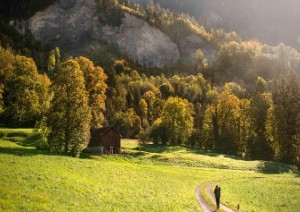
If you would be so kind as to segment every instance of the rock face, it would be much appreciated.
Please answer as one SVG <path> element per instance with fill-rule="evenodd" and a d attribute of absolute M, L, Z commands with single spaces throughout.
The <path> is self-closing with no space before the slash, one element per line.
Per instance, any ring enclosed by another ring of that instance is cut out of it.
<path fill-rule="evenodd" d="M 179 51 L 177 45 L 168 37 L 163 33 L 159 30 L 151 26 L 144 21 L 136 17 L 126 13 L 122 21 L 122 25 L 118 28 L 104 27 L 99 24 L 97 24 L 94 28 L 95 35 L 99 40 L 103 39 L 107 42 L 117 42 L 119 47 L 122 52 L 126 52 L 131 59 L 139 64 L 143 65 L 147 67 L 162 67 L 171 65 L 175 63 L 180 57 Z"/>
<path fill-rule="evenodd" d="M 120 27 L 112 27 L 101 24 L 97 17 L 96 12 L 97 5 L 94 0 L 60 0 L 45 10 L 37 13 L 29 20 L 29 29 L 37 40 L 41 41 L 48 45 L 55 47 L 57 46 L 64 50 L 67 54 L 74 56 L 85 53 L 94 48 L 101 42 L 112 43 L 116 43 L 121 51 L 127 54 L 130 59 L 141 65 L 148 67 L 158 67 L 160 68 L 174 64 L 180 59 L 180 52 L 185 55 L 192 55 L 198 49 L 205 46 L 205 42 L 196 36 L 188 37 L 177 45 L 167 36 L 158 29 L 151 26 L 145 21 L 134 16 L 126 13 L 123 19 Z M 204 54 L 212 55 L 213 51 L 206 51 L 202 49 Z M 208 57 L 213 59 L 213 56 Z"/>
<path fill-rule="evenodd" d="M 73 46 L 79 43 L 80 38 L 84 36 L 89 33 L 92 28 L 93 16 L 96 10 L 96 5 L 94 0 L 60 0 L 49 7 L 45 10 L 37 13 L 29 20 L 29 28 L 30 30 L 37 40 L 41 41 L 51 46 L 60 46 L 58 47 Z M 68 10 L 64 9 L 68 7 Z"/>

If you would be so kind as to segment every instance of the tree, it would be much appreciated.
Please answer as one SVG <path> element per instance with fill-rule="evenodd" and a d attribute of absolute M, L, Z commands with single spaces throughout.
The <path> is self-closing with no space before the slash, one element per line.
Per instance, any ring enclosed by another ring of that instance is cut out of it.
<path fill-rule="evenodd" d="M 240 100 L 233 94 L 225 91 L 220 94 L 218 101 L 218 114 L 219 136 L 219 140 L 216 141 L 216 149 L 223 152 L 227 153 L 236 154 L 238 150 L 239 140 L 239 124 L 240 124 L 237 120 L 239 119 L 240 115 Z"/>
<path fill-rule="evenodd" d="M 145 99 L 147 106 L 147 118 L 148 122 L 150 125 L 150 127 L 153 123 L 153 119 L 154 119 L 153 115 L 154 111 L 154 104 L 155 98 L 156 98 L 154 93 L 152 91 L 148 91 L 144 94 L 143 98 Z"/>
<path fill-rule="evenodd" d="M 121 134 L 125 137 L 129 138 L 133 138 L 137 136 L 140 132 L 141 128 L 141 120 L 139 116 L 136 113 L 134 109 L 130 108 L 125 112 L 121 112 L 117 113 L 114 122 L 114 124 Z"/>
<path fill-rule="evenodd" d="M 4 110 L 4 99 L 5 83 L 6 79 L 12 74 L 12 66 L 14 59 L 14 55 L 8 51 L 7 51 L 0 46 L 0 115 Z"/>
<path fill-rule="evenodd" d="M 151 24 L 152 23 L 154 22 L 153 18 L 154 20 L 155 6 L 153 0 L 147 0 L 146 8 L 145 9 L 146 16 L 147 22 L 148 20 Z"/>
<path fill-rule="evenodd" d="M 103 23 L 108 24 L 116 27 L 121 25 L 123 16 L 124 16 L 123 12 L 120 7 L 118 0 L 99 0 L 97 1 L 98 17 L 102 24 Z"/>
<path fill-rule="evenodd" d="M 204 115 L 203 125 L 202 134 L 202 139 L 203 141 L 201 147 L 208 150 L 213 150 L 215 147 L 216 142 L 219 140 L 219 132 L 218 111 L 218 106 L 217 108 L 219 94 L 214 88 L 206 93 L 207 103 L 208 104 Z"/>
<path fill-rule="evenodd" d="M 216 90 L 212 90 L 207 93 L 207 100 L 208 104 L 207 108 L 205 112 L 203 124 L 203 134 L 202 136 L 204 141 L 202 145 L 207 149 L 220 151 L 225 153 L 236 154 L 243 152 L 244 150 L 243 146 L 246 140 L 241 138 L 242 134 L 247 136 L 247 115 L 248 101 L 242 101 L 232 93 L 226 90 L 219 94 Z"/>
<path fill-rule="evenodd" d="M 58 70 L 59 69 L 61 56 L 60 55 L 60 51 L 58 47 L 54 48 L 56 49 L 50 51 L 50 54 L 47 61 L 47 72 L 50 77 L 53 78 L 56 73 Z"/>
<path fill-rule="evenodd" d="M 172 86 L 169 82 L 165 82 L 167 83 L 162 83 L 164 84 L 160 85 L 159 89 L 162 95 L 163 99 L 166 99 L 170 97 L 174 92 L 174 90 Z"/>
<path fill-rule="evenodd" d="M 105 118 L 104 119 L 105 105 L 106 95 L 105 93 L 107 89 L 107 86 L 105 82 L 107 78 L 107 77 L 102 68 L 98 66 L 95 67 L 93 63 L 88 59 L 84 57 L 77 57 L 76 60 L 80 66 L 80 68 L 83 73 L 83 74 L 85 81 L 85 86 L 88 93 L 88 103 L 91 110 L 92 117 L 91 122 L 91 127 L 93 128 L 102 126 L 103 123 Z"/>
<path fill-rule="evenodd" d="M 10 74 L 6 74 L 4 96 L 5 116 L 10 125 L 17 126 L 34 126 L 35 122 L 36 121 L 41 118 L 41 114 L 45 108 L 43 108 L 44 104 L 44 100 L 46 101 L 47 97 L 44 95 L 48 95 L 43 92 L 47 92 L 47 84 L 43 85 L 41 84 L 40 77 L 37 71 L 37 67 L 32 59 L 22 56 L 15 56 Z M 44 89 L 41 88 L 45 85 Z"/>
<path fill-rule="evenodd" d="M 50 129 L 48 140 L 50 148 L 50 151 L 59 152 L 67 154 L 70 153 L 74 156 L 77 156 L 87 145 L 90 138 L 90 129 L 91 113 L 88 104 L 88 94 L 85 88 L 85 83 L 83 74 L 78 63 L 74 59 L 70 59 L 61 64 L 61 68 L 55 77 L 51 86 L 51 90 L 53 93 L 53 97 L 50 105 L 50 109 L 47 115 L 47 123 Z"/>
<path fill-rule="evenodd" d="M 47 61 L 47 73 L 51 76 L 55 75 L 54 74 L 55 64 L 56 62 L 55 57 L 55 53 L 53 49 L 50 53 L 50 54 Z"/>
<path fill-rule="evenodd" d="M 148 127 L 148 119 L 147 121 L 148 113 L 148 106 L 146 100 L 142 98 L 139 103 L 139 107 L 140 115 L 142 123 L 142 128 L 145 129 Z"/>
<path fill-rule="evenodd" d="M 148 140 L 152 141 L 153 143 L 157 145 L 158 144 L 166 145 L 167 143 L 167 135 L 165 133 L 166 129 L 165 128 L 162 124 L 162 120 L 159 118 L 155 120 L 155 121 L 151 127 L 148 134 Z"/>
<path fill-rule="evenodd" d="M 254 81 L 255 79 L 252 72 L 253 64 L 255 53 L 259 48 L 259 44 L 253 41 L 240 43 L 232 41 L 232 42 L 224 44 L 221 48 L 219 52 L 219 56 L 216 65 L 216 74 L 220 82 L 224 82 L 241 79 L 245 81 Z"/>
<path fill-rule="evenodd" d="M 165 127 L 166 131 L 166 136 L 169 144 L 174 145 L 182 144 L 183 143 L 187 143 L 188 140 L 192 133 L 193 129 L 193 106 L 186 100 L 176 97 L 170 97 L 166 102 L 164 106 L 161 119 L 162 121 L 162 125 Z"/>
<path fill-rule="evenodd" d="M 299 143 L 300 121 L 300 117 L 299 113 L 300 109 L 300 91 L 299 80 L 297 76 L 293 73 L 289 73 L 286 77 L 281 77 L 274 82 L 273 95 L 273 105 L 269 108 L 268 115 L 268 119 L 266 124 L 268 139 L 272 142 L 272 146 L 275 152 L 275 159 L 281 161 L 289 163 L 299 163 L 299 157 L 300 147 Z"/>
<path fill-rule="evenodd" d="M 266 82 L 262 77 L 258 77 L 256 81 L 256 85 L 255 92 L 254 96 L 250 99 L 250 106 L 251 128 L 253 129 L 254 133 L 251 139 L 250 147 L 250 157 L 253 159 L 272 159 L 272 151 L 266 137 L 266 127 L 265 129 L 267 118 L 267 114 L 269 109 L 272 105 L 272 99 L 271 94 L 267 92 L 266 87 Z"/>

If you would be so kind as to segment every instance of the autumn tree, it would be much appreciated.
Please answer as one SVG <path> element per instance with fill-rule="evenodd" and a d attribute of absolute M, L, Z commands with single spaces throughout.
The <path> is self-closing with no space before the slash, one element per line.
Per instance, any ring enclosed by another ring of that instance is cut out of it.
<path fill-rule="evenodd" d="M 216 90 L 212 90 L 207 93 L 207 108 L 205 112 L 203 124 L 203 139 L 202 146 L 206 149 L 214 149 L 221 152 L 233 154 L 241 154 L 246 151 L 247 138 L 249 138 L 249 101 L 245 100 L 241 100 L 231 92 L 225 89 L 222 93 L 218 93 Z"/>
<path fill-rule="evenodd" d="M 46 92 L 47 94 L 47 87 L 50 83 L 42 84 L 41 80 L 44 78 L 47 82 L 47 76 L 42 77 L 38 74 L 36 65 L 32 59 L 22 56 L 16 55 L 13 61 L 11 72 L 6 74 L 4 93 L 5 93 L 4 99 L 5 115 L 6 118 L 9 123 L 14 126 L 33 126 L 38 119 L 40 119 L 43 112 L 46 108 L 44 107 L 48 98 Z"/>
<path fill-rule="evenodd" d="M 221 93 L 218 100 L 218 111 L 219 139 L 216 143 L 216 149 L 223 152 L 235 154 L 237 152 L 238 148 L 238 132 L 239 124 L 237 121 L 240 115 L 239 100 L 236 96 L 231 93 L 225 91 L 225 92 Z"/>
<path fill-rule="evenodd" d="M 6 79 L 12 74 L 12 66 L 14 59 L 14 55 L 8 51 L 0 47 L 0 114 L 3 112 L 4 108 L 4 99 L 5 83 Z"/>
<path fill-rule="evenodd" d="M 193 130 L 193 114 L 194 112 L 192 104 L 191 104 L 186 100 L 176 97 L 170 97 L 166 102 L 164 106 L 161 119 L 162 123 L 166 130 L 166 135 L 168 143 L 172 145 L 176 145 L 186 143 L 191 135 Z"/>
<path fill-rule="evenodd" d="M 51 85 L 51 90 L 53 93 L 53 97 L 51 103 L 49 112 L 47 115 L 47 122 L 50 129 L 50 133 L 48 137 L 50 151 L 59 152 L 67 154 L 69 153 L 76 157 L 87 145 L 90 138 L 90 124 L 91 118 L 90 109 L 88 105 L 88 94 L 85 88 L 85 83 L 83 74 L 78 63 L 74 59 L 70 59 L 61 64 L 61 67 Z"/>
<path fill-rule="evenodd" d="M 80 68 L 83 73 L 83 74 L 85 81 L 85 86 L 86 90 L 88 93 L 88 103 L 91 110 L 92 117 L 91 122 L 91 127 L 98 127 L 102 126 L 105 118 L 105 116 L 104 118 L 106 94 L 105 93 L 107 89 L 107 86 L 105 82 L 107 78 L 107 77 L 102 68 L 98 66 L 95 67 L 92 61 L 84 57 L 77 57 L 76 60 L 80 66 Z"/>

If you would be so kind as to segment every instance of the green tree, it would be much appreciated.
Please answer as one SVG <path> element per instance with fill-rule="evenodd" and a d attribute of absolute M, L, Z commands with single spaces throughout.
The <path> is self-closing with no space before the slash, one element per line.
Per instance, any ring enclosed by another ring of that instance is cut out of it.
<path fill-rule="evenodd" d="M 142 123 L 142 128 L 145 129 L 147 128 L 149 124 L 148 123 L 148 118 L 147 120 L 148 114 L 148 106 L 146 100 L 142 98 L 139 103 L 139 107 L 140 115 Z"/>
<path fill-rule="evenodd" d="M 299 113 L 300 109 L 300 92 L 299 79 L 295 74 L 289 73 L 286 77 L 282 77 L 282 76 L 275 81 L 272 95 L 273 99 L 273 106 L 269 108 L 268 115 L 268 119 L 266 125 L 267 130 L 268 138 L 272 143 L 273 148 L 275 152 L 275 159 L 281 161 L 289 163 L 299 163 L 299 156 L 300 148 L 299 141 L 300 117 Z"/>
<path fill-rule="evenodd" d="M 265 129 L 267 118 L 267 114 L 269 109 L 272 105 L 272 99 L 271 94 L 267 92 L 266 87 L 266 81 L 262 78 L 258 77 L 256 81 L 256 85 L 255 92 L 254 96 L 251 98 L 250 103 L 251 128 L 253 129 L 254 133 L 251 139 L 250 147 L 250 157 L 253 159 L 269 159 L 269 160 L 273 158 L 272 154 L 272 150 L 267 140 L 266 135 L 266 127 Z"/>
<path fill-rule="evenodd" d="M 120 7 L 118 0 L 97 0 L 98 6 L 97 4 L 98 13 L 98 17 L 101 22 L 107 24 L 114 26 L 120 26 L 122 22 L 122 19 L 124 15 L 123 12 Z"/>
<path fill-rule="evenodd" d="M 203 123 L 202 134 L 202 139 L 203 141 L 201 147 L 208 150 L 212 150 L 215 149 L 216 144 L 219 140 L 219 131 L 218 112 L 218 108 L 217 106 L 218 102 L 219 94 L 214 88 L 206 93 L 207 103 L 207 107 L 205 111 Z"/>
<path fill-rule="evenodd" d="M 78 63 L 74 59 L 70 59 L 61 64 L 60 69 L 52 83 L 51 88 L 53 93 L 53 97 L 50 105 L 50 109 L 47 115 L 47 121 L 50 131 L 48 138 L 50 149 L 50 151 L 59 152 L 67 154 L 70 153 L 74 156 L 77 156 L 88 144 L 90 137 L 90 124 L 91 118 L 90 109 L 88 105 L 88 94 L 85 88 L 85 83 L 83 74 Z"/>
<path fill-rule="evenodd" d="M 194 113 L 192 104 L 191 104 L 186 100 L 176 97 L 170 97 L 166 102 L 164 106 L 161 119 L 162 121 L 162 125 L 165 126 L 167 139 L 169 144 L 174 145 L 182 144 L 183 143 L 187 143 L 189 138 L 191 135 L 193 131 L 193 113 Z"/>
<path fill-rule="evenodd" d="M 155 121 L 151 127 L 148 133 L 148 140 L 152 141 L 153 143 L 157 145 L 158 144 L 166 145 L 167 143 L 167 136 L 165 132 L 166 130 L 162 123 L 162 120 L 159 118 L 155 120 Z"/>
<path fill-rule="evenodd" d="M 55 64 L 56 63 L 55 54 L 54 50 L 53 49 L 50 53 L 50 54 L 47 61 L 47 73 L 51 76 L 55 75 L 54 74 Z"/>
<path fill-rule="evenodd" d="M 152 125 L 154 121 L 153 122 L 154 118 L 153 116 L 154 110 L 154 102 L 156 98 L 154 93 L 151 91 L 147 91 L 143 96 L 143 97 L 145 100 L 147 104 L 147 118 L 148 122 L 150 125 L 150 126 Z"/>
<path fill-rule="evenodd" d="M 58 47 L 57 47 L 53 50 L 51 50 L 49 56 L 47 60 L 47 72 L 50 77 L 53 78 L 54 76 L 57 72 L 60 66 L 60 59 L 61 61 L 60 51 Z"/>
<path fill-rule="evenodd" d="M 139 116 L 136 113 L 134 109 L 131 108 L 126 111 L 117 113 L 115 117 L 114 124 L 119 131 L 124 137 L 131 138 L 137 137 L 141 130 L 141 120 Z"/>
<path fill-rule="evenodd" d="M 91 109 L 92 118 L 91 121 L 91 127 L 98 127 L 102 126 L 105 118 L 105 116 L 104 118 L 106 94 L 105 93 L 107 89 L 107 86 L 105 82 L 107 78 L 107 77 L 102 68 L 98 66 L 96 68 L 94 65 L 90 60 L 84 57 L 78 57 L 80 58 L 76 58 L 76 60 L 80 66 L 80 68 L 83 73 L 83 74 L 85 81 L 85 86 L 88 93 L 88 100 L 89 106 Z"/>
<path fill-rule="evenodd" d="M 162 83 L 164 84 L 160 85 L 159 89 L 162 95 L 163 99 L 167 99 L 168 98 L 173 94 L 174 90 L 172 86 L 169 82 L 165 82 L 167 83 Z"/>

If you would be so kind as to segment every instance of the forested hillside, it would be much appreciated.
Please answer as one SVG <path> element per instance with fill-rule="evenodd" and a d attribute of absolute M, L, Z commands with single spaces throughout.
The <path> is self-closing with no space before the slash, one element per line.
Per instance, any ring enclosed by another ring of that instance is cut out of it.
<path fill-rule="evenodd" d="M 7 31 L 1 31 L 0 68 L 0 103 L 1 121 L 3 125 L 17 127 L 35 127 L 40 130 L 44 138 L 39 147 L 76 156 L 85 148 L 89 140 L 90 128 L 113 124 L 124 137 L 138 138 L 143 142 L 151 142 L 164 145 L 182 145 L 236 155 L 249 159 L 263 159 L 280 161 L 300 165 L 300 83 L 299 79 L 300 67 L 300 55 L 298 51 L 283 44 L 272 46 L 255 41 L 242 40 L 237 33 L 218 29 L 207 30 L 192 17 L 186 14 L 176 13 L 149 2 L 145 7 L 125 1 L 102 1 L 97 1 L 96 19 L 107 28 L 114 27 L 121 29 L 124 17 L 129 14 L 157 29 L 171 40 L 178 48 L 180 56 L 185 55 L 183 49 L 179 47 L 184 39 L 191 40 L 200 39 L 215 50 L 215 60 L 209 60 L 205 50 L 200 47 L 188 52 L 192 56 L 193 60 L 182 57 L 172 65 L 160 67 L 142 65 L 136 62 L 117 46 L 118 41 L 109 43 L 104 42 L 86 52 L 84 56 L 65 57 L 65 52 L 56 47 L 37 42 L 32 35 L 25 33 L 28 38 L 21 46 L 17 37 L 25 38 L 4 20 L 3 27 Z M 70 44 L 74 50 L 78 43 Z M 157 57 L 154 50 L 152 57 Z"/>
<path fill-rule="evenodd" d="M 277 45 L 280 43 L 284 43 L 297 49 L 300 50 L 300 29 L 298 23 L 300 20 L 298 13 L 300 6 L 300 2 L 296 0 L 287 0 L 283 2 L 282 0 L 272 0 L 271 4 L 269 0 L 252 0 L 248 1 L 232 0 L 187 0 L 183 1 L 179 0 L 152 0 L 156 3 L 159 3 L 162 7 L 171 9 L 177 11 L 187 13 L 195 17 L 198 22 L 204 25 L 207 29 L 214 28 L 222 28 L 228 31 L 234 31 L 241 35 L 242 39 L 256 39 L 270 45 Z M 146 4 L 147 0 L 133 0 L 136 2 L 141 2 Z"/>

